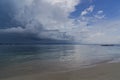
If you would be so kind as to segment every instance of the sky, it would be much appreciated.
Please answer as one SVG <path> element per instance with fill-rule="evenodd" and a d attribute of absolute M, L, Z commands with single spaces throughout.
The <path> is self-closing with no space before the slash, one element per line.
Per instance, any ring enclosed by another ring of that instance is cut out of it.
<path fill-rule="evenodd" d="M 119 0 L 113 1 L 115 0 L 0 0 L 0 42 L 34 42 L 46 39 L 49 40 L 59 40 L 59 41 L 66 40 L 77 42 L 85 44 L 120 44 L 120 2 Z"/>

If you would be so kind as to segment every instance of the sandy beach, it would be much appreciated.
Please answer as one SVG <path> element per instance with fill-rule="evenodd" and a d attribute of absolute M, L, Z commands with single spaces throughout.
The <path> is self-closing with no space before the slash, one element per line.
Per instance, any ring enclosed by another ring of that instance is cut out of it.
<path fill-rule="evenodd" d="M 98 65 L 93 67 L 87 68 L 76 70 L 65 72 L 58 72 L 50 73 L 46 73 L 40 74 L 42 73 L 38 74 L 40 73 L 32 74 L 28 75 L 20 76 L 19 75 L 15 77 L 11 77 L 4 79 L 0 79 L 1 80 L 119 80 L 120 78 L 120 63 L 109 63 L 105 64 L 98 64 Z"/>

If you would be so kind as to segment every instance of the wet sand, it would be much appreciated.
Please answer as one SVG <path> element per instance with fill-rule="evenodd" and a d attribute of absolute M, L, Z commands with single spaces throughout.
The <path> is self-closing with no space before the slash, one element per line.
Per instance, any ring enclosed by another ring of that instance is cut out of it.
<path fill-rule="evenodd" d="M 61 72 L 45 73 L 41 74 L 41 73 L 32 74 L 21 76 L 11 77 L 4 79 L 0 79 L 1 80 L 120 80 L 120 63 L 105 63 L 107 64 L 103 63 L 105 64 L 99 64 L 96 66 L 82 69 L 70 71 L 65 72 Z"/>

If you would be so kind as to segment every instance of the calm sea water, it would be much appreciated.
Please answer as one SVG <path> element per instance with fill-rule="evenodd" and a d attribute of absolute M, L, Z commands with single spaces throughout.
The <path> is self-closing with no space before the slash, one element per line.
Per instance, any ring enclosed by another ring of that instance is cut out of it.
<path fill-rule="evenodd" d="M 11 74 L 12 71 L 19 73 L 23 71 L 23 73 L 31 73 L 28 71 L 33 71 L 31 72 L 38 71 L 44 72 L 46 71 L 63 70 L 63 71 L 69 69 L 67 70 L 74 69 L 75 69 L 79 67 L 83 67 L 91 65 L 93 65 L 101 63 L 113 62 L 118 61 L 119 63 L 120 57 L 120 46 L 108 46 L 90 45 L 16 45 L 12 46 L 6 45 L 1 45 L 0 48 L 0 77 Z"/>
<path fill-rule="evenodd" d="M 50 61 L 69 62 L 74 65 L 76 63 L 78 63 L 82 65 L 86 65 L 93 64 L 98 62 L 109 61 L 116 60 L 120 58 L 120 47 L 118 46 L 107 46 L 91 45 L 18 45 L 12 46 L 6 45 L 2 46 L 4 45 L 0 46 L 0 67 L 4 66 L 4 67 L 9 65 L 13 65 L 17 63 L 23 63 L 31 61 L 35 61 L 37 60 L 42 61 L 46 60 L 45 61 L 49 60 Z"/>

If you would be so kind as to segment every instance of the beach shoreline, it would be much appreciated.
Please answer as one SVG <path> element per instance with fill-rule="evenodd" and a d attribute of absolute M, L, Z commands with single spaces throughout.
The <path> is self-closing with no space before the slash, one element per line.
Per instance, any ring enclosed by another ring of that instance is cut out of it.
<path fill-rule="evenodd" d="M 64 72 L 58 72 L 54 73 L 56 72 L 50 73 L 42 73 L 44 74 L 39 73 L 27 75 L 13 77 L 9 77 L 5 79 L 4 77 L 4 79 L 0 79 L 1 80 L 119 80 L 120 78 L 120 68 L 119 70 L 120 66 L 120 63 L 102 63 L 104 64 L 99 64 L 95 66 L 87 68 L 86 68 L 75 70 Z"/>

